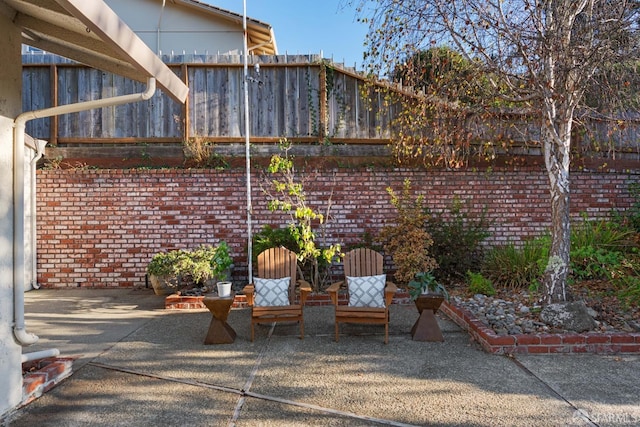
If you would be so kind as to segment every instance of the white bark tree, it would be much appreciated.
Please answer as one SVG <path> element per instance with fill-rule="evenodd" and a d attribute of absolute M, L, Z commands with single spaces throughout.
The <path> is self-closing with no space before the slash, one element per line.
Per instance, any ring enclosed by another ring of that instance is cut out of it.
<path fill-rule="evenodd" d="M 551 207 L 552 244 L 542 289 L 545 303 L 566 301 L 570 296 L 567 284 L 570 244 L 570 168 L 572 133 L 575 118 L 594 75 L 607 66 L 631 60 L 638 60 L 637 34 L 640 23 L 640 1 L 635 0 L 350 0 L 357 5 L 360 19 L 369 23 L 365 59 L 374 75 L 390 74 L 391 68 L 418 52 L 436 46 L 448 46 L 483 67 L 486 78 L 491 80 L 504 102 L 520 102 L 539 113 L 541 126 L 540 139 L 549 180 Z"/>

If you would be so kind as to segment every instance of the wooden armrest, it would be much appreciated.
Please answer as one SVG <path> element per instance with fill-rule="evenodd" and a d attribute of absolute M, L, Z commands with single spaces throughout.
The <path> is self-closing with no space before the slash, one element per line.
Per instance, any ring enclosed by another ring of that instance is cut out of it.
<path fill-rule="evenodd" d="M 248 306 L 253 306 L 254 302 L 254 298 L 255 288 L 253 284 L 248 284 L 250 285 L 246 285 L 243 289 L 243 292 L 246 296 Z"/>
<path fill-rule="evenodd" d="M 301 291 L 307 292 L 311 292 L 312 290 L 311 284 L 306 281 L 307 280 L 299 279 L 297 282 Z"/>
<path fill-rule="evenodd" d="M 312 288 L 310 284 L 306 281 L 302 279 L 297 280 L 300 290 L 300 301 L 301 305 L 305 306 L 308 293 L 312 292 Z"/>
<path fill-rule="evenodd" d="M 343 284 L 344 284 L 344 281 L 340 281 L 332 284 L 326 290 L 329 294 L 333 304 L 337 306 L 338 304 L 338 292 Z"/>
<path fill-rule="evenodd" d="M 385 290 L 385 294 L 387 292 L 391 292 L 396 293 L 398 290 L 398 288 L 396 284 L 392 282 L 386 282 Z"/>
<path fill-rule="evenodd" d="M 329 293 L 334 293 L 339 291 L 341 287 L 344 283 L 344 281 L 339 281 L 341 282 L 336 282 L 329 286 L 326 290 Z"/>
<path fill-rule="evenodd" d="M 385 297 L 385 303 L 387 307 L 392 303 L 393 299 L 394 296 L 398 289 L 396 285 L 394 283 L 390 282 L 386 282 L 385 291 L 384 289 Z"/>

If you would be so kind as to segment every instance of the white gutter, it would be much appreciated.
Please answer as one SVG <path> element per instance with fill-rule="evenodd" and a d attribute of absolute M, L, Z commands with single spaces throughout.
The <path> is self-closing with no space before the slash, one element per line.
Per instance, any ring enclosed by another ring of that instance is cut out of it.
<path fill-rule="evenodd" d="M 31 214 L 31 219 L 30 223 L 31 229 L 31 238 L 32 278 L 31 287 L 38 290 L 40 287 L 37 281 L 37 224 L 36 211 L 37 207 L 36 198 L 37 193 L 36 180 L 36 168 L 38 160 L 43 157 L 47 141 L 41 140 L 34 140 L 36 153 L 30 164 L 31 180 L 31 192 L 30 196 L 31 206 L 30 210 Z"/>
<path fill-rule="evenodd" d="M 71 113 L 75 113 L 92 109 L 112 106 L 141 101 L 150 99 L 155 92 L 156 86 L 154 78 L 149 78 L 144 92 L 140 93 L 120 96 L 71 104 L 22 113 L 14 121 L 14 168 L 13 191 L 14 199 L 13 218 L 14 226 L 13 257 L 14 307 L 14 336 L 20 345 L 25 346 L 34 344 L 39 338 L 34 334 L 26 332 L 24 313 L 25 272 L 24 253 L 24 157 L 25 133 L 26 123 L 31 120 Z"/>
<path fill-rule="evenodd" d="M 162 0 L 162 5 L 158 22 L 157 27 L 157 38 L 156 42 L 157 46 L 156 53 L 158 55 L 160 55 L 161 49 L 161 27 L 163 14 L 166 4 L 166 0 Z"/>

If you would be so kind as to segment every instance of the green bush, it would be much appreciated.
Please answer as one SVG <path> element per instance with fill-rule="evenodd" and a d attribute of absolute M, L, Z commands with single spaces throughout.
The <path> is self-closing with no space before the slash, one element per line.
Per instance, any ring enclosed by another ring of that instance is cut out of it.
<path fill-rule="evenodd" d="M 437 261 L 439 267 L 434 273 L 441 279 L 463 278 L 468 270 L 477 270 L 483 257 L 483 249 L 480 243 L 489 236 L 490 221 L 486 217 L 486 208 L 478 215 L 470 214 L 463 211 L 464 204 L 456 196 L 448 209 L 448 214 L 437 215 L 427 212 L 429 217 L 425 225 L 433 240 L 433 244 L 430 250 L 432 255 Z"/>
<path fill-rule="evenodd" d="M 512 288 L 528 288 L 539 280 L 546 264 L 548 258 L 549 248 L 549 238 L 540 238 L 538 239 L 525 241 L 524 245 L 518 249 L 512 244 L 493 248 L 486 255 L 481 270 L 485 276 L 497 286 Z"/>
<path fill-rule="evenodd" d="M 296 253 L 300 253 L 300 247 L 292 232 L 290 227 L 278 228 L 274 228 L 269 225 L 265 225 L 260 231 L 254 234 L 253 239 L 253 249 L 252 258 L 254 262 L 257 262 L 257 256 L 262 252 L 268 249 L 276 247 L 284 247 Z"/>
<path fill-rule="evenodd" d="M 640 233 L 640 183 L 633 183 L 629 185 L 629 194 L 633 197 L 634 201 L 632 205 L 628 210 L 626 214 L 630 224 L 636 232 Z"/>
<path fill-rule="evenodd" d="M 571 274 L 573 279 L 580 280 L 611 279 L 621 274 L 621 267 L 624 256 L 621 252 L 599 248 L 595 248 L 592 246 L 583 246 L 571 250 L 570 262 L 571 266 Z"/>
<path fill-rule="evenodd" d="M 195 284 L 201 285 L 208 280 L 224 280 L 232 262 L 226 242 L 221 242 L 216 246 L 206 245 L 202 245 L 192 250 L 180 249 L 164 252 L 159 252 L 153 256 L 147 267 L 147 273 L 151 275 L 160 276 L 172 276 L 176 278 L 173 282 L 178 286 L 184 285 L 186 286 Z"/>
<path fill-rule="evenodd" d="M 481 273 L 475 273 L 471 271 L 467 271 L 467 278 L 469 286 L 469 291 L 474 294 L 482 294 L 488 296 L 492 296 L 496 294 L 496 291 L 491 281 L 483 276 Z"/>
<path fill-rule="evenodd" d="M 571 236 L 571 249 L 570 258 L 572 274 L 572 278 L 576 280 L 602 280 L 619 278 L 627 275 L 628 268 L 635 258 L 634 254 L 638 249 L 634 242 L 635 230 L 619 221 L 595 220 L 590 220 L 583 214 L 583 221 L 574 225 Z"/>
<path fill-rule="evenodd" d="M 620 278 L 614 282 L 617 289 L 617 296 L 624 306 L 640 306 L 640 278 L 636 275 L 629 275 Z"/>
<path fill-rule="evenodd" d="M 607 220 L 588 220 L 585 214 L 581 214 L 582 222 L 572 224 L 571 241 L 572 248 L 579 248 L 592 247 L 595 249 L 604 249 L 624 252 L 630 250 L 634 247 L 633 238 L 636 231 L 619 221 Z"/>
<path fill-rule="evenodd" d="M 583 220 L 573 225 L 571 239 L 570 263 L 571 267 L 570 280 L 576 281 L 599 280 L 616 280 L 627 276 L 638 268 L 638 249 L 634 239 L 636 232 L 622 222 L 611 220 L 589 220 L 582 214 Z M 493 248 L 486 256 L 481 270 L 495 285 L 516 288 L 526 287 L 535 288 L 538 280 L 544 271 L 547 262 L 551 241 L 548 235 L 525 243 L 520 249 L 510 245 Z"/>

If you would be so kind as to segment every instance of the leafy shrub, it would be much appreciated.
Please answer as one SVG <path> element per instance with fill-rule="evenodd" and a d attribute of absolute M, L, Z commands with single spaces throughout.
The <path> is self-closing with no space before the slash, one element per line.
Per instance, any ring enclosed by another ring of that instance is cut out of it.
<path fill-rule="evenodd" d="M 571 261 L 572 278 L 579 280 L 608 279 L 616 279 L 627 275 L 627 271 L 631 261 L 635 258 L 633 254 L 637 249 L 634 240 L 635 231 L 624 223 L 617 221 L 595 220 L 590 221 L 583 213 L 583 221 L 577 224 L 572 228 L 570 257 Z"/>
<path fill-rule="evenodd" d="M 635 231 L 620 222 L 603 220 L 590 221 L 583 215 L 583 221 L 572 226 L 570 259 L 571 267 L 570 280 L 605 280 L 622 278 L 634 272 L 638 263 L 637 246 L 634 242 Z M 538 279 L 543 272 L 548 260 L 549 249 L 551 244 L 550 237 L 546 236 L 525 243 L 522 248 L 517 248 L 512 245 L 494 248 L 486 255 L 482 268 L 483 273 L 497 285 L 515 288 L 526 287 L 535 288 Z"/>
<path fill-rule="evenodd" d="M 174 287 L 188 286 L 196 284 L 201 285 L 208 280 L 223 280 L 232 264 L 232 260 L 229 254 L 229 250 L 226 242 L 221 242 L 216 246 L 206 245 L 202 245 L 193 250 L 179 249 L 155 254 L 152 258 L 147 267 L 147 273 L 151 275 L 160 276 L 172 276 L 176 278 L 172 283 Z"/>
<path fill-rule="evenodd" d="M 496 291 L 491 281 L 483 276 L 481 273 L 475 273 L 471 271 L 467 271 L 467 277 L 469 285 L 469 291 L 474 294 L 482 294 L 488 296 L 495 295 Z"/>
<path fill-rule="evenodd" d="M 275 228 L 269 225 L 265 225 L 260 231 L 254 234 L 253 239 L 253 249 L 252 258 L 255 263 L 259 254 L 267 249 L 277 247 L 284 247 L 296 253 L 300 252 L 300 247 L 298 242 L 292 234 L 290 227 L 279 228 Z"/>
<path fill-rule="evenodd" d="M 621 278 L 615 281 L 615 284 L 618 289 L 618 297 L 625 306 L 640 306 L 640 278 L 636 275 L 628 275 Z"/>
<path fill-rule="evenodd" d="M 588 220 L 585 214 L 581 214 L 583 221 L 572 225 L 571 242 L 572 248 L 577 248 L 592 247 L 596 249 L 604 249 L 620 251 L 627 251 L 634 246 L 633 242 L 634 230 L 620 222 L 608 220 Z"/>
<path fill-rule="evenodd" d="M 431 271 L 437 267 L 437 262 L 429 254 L 429 249 L 433 242 L 429 233 L 423 228 L 427 218 L 423 204 L 425 196 L 421 195 L 414 198 L 411 193 L 411 183 L 407 178 L 404 182 L 402 192 L 398 195 L 391 187 L 387 188 L 391 204 L 396 208 L 397 214 L 394 222 L 385 226 L 381 232 L 380 238 L 384 243 L 385 250 L 392 258 L 396 268 L 395 279 L 401 284 L 406 284 L 415 278 L 416 274 Z"/>
<path fill-rule="evenodd" d="M 600 248 L 595 248 L 592 246 L 582 246 L 571 250 L 570 262 L 573 278 L 579 280 L 606 279 L 611 279 L 621 274 L 620 270 L 624 256 L 621 252 Z"/>
<path fill-rule="evenodd" d="M 537 282 L 543 272 L 548 257 L 549 249 L 549 238 L 541 238 L 526 241 L 520 249 L 511 244 L 493 248 L 486 255 L 481 269 L 485 276 L 496 285 L 511 288 L 527 288 L 532 284 Z"/>
<path fill-rule="evenodd" d="M 462 279 L 468 270 L 476 270 L 480 264 L 483 256 L 483 249 L 480 243 L 489 236 L 490 221 L 486 217 L 486 207 L 478 216 L 463 212 L 463 204 L 457 196 L 450 205 L 448 215 L 435 215 L 428 212 L 429 217 L 426 223 L 426 228 L 433 240 L 433 244 L 430 250 L 432 255 L 438 263 L 439 268 L 435 272 L 437 276 L 443 279 L 456 277 Z"/>
<path fill-rule="evenodd" d="M 628 209 L 627 213 L 627 217 L 630 224 L 636 232 L 640 233 L 640 183 L 633 183 L 629 185 L 629 193 L 634 199 L 632 206 Z"/>

